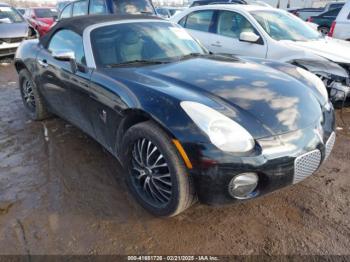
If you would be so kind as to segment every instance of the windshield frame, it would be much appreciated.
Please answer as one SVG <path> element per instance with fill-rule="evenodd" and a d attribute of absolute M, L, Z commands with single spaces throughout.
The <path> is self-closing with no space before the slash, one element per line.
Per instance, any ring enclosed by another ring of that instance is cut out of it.
<path fill-rule="evenodd" d="M 7 24 L 20 23 L 24 23 L 25 21 L 23 17 L 20 13 L 19 11 L 12 7 L 10 6 L 6 6 L 6 5 L 4 6 L 0 6 L 0 8 L 7 8 L 11 10 L 11 12 L 15 13 L 18 18 L 19 18 L 18 20 L 14 20 Z"/>
<path fill-rule="evenodd" d="M 86 63 L 88 67 L 92 69 L 96 69 L 97 68 L 97 64 L 94 55 L 92 44 L 91 33 L 96 29 L 113 25 L 125 24 L 136 23 L 165 23 L 181 29 L 184 30 L 182 27 L 175 23 L 170 22 L 165 20 L 157 19 L 133 19 L 131 20 L 124 20 L 107 22 L 98 24 L 92 25 L 86 28 L 85 29 L 83 33 L 83 42 L 85 53 Z M 204 45 L 201 44 L 195 39 L 191 36 L 191 37 L 195 43 L 196 42 L 201 49 L 203 50 L 203 54 L 209 54 L 209 51 L 202 46 Z M 180 57 L 177 57 L 177 62 L 179 58 Z"/>
<path fill-rule="evenodd" d="M 313 37 L 309 38 L 292 38 L 278 39 L 272 35 L 265 28 L 259 21 L 255 15 L 268 14 L 283 15 L 290 18 L 291 19 L 296 19 L 300 24 L 305 23 L 304 21 L 297 17 L 296 17 L 288 12 L 280 10 L 264 9 L 258 9 L 260 10 L 255 10 L 249 11 L 249 14 L 255 22 L 267 36 L 276 41 L 304 41 L 302 42 L 310 41 L 314 41 L 322 39 L 322 37 L 318 32 L 314 32 L 314 31 L 311 27 L 309 28 L 307 24 L 303 25 L 303 28 L 308 28 L 304 30 L 311 32 L 309 33 L 316 33 L 314 39 Z M 299 36 L 304 36 L 301 34 L 299 34 Z M 318 34 L 317 36 L 316 38 L 316 34 Z"/>

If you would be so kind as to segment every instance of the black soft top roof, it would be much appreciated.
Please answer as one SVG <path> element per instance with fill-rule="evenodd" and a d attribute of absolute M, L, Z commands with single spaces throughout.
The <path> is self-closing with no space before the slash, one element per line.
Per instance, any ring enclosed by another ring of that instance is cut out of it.
<path fill-rule="evenodd" d="M 152 19 L 155 20 L 164 20 L 158 17 L 147 15 L 89 15 L 85 16 L 80 16 L 64 19 L 58 22 L 47 34 L 40 38 L 40 43 L 45 47 L 47 47 L 50 40 L 53 34 L 58 31 L 64 29 L 73 31 L 78 34 L 82 36 L 84 29 L 91 25 L 107 22 L 117 21 L 130 20 Z"/>

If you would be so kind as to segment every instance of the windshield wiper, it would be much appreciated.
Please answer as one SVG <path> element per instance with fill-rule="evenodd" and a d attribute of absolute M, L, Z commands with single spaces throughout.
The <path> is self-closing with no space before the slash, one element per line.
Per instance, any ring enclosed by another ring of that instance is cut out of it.
<path fill-rule="evenodd" d="M 158 64 L 162 64 L 167 63 L 166 61 L 150 60 L 132 60 L 130 61 L 129 61 L 118 63 L 107 64 L 106 67 L 111 68 L 115 67 L 119 67 L 131 65 L 139 65 L 137 64 L 145 65 Z"/>
<path fill-rule="evenodd" d="M 206 54 L 200 53 L 190 53 L 179 57 L 179 60 L 182 60 L 190 58 L 197 57 L 205 55 Z"/>

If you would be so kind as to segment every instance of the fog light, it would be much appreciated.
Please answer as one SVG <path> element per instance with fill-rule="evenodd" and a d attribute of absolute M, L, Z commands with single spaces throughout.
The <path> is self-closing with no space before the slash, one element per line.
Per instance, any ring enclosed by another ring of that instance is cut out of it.
<path fill-rule="evenodd" d="M 234 177 L 230 182 L 229 185 L 229 194 L 233 197 L 237 199 L 245 199 L 250 198 L 253 196 L 252 194 L 256 188 L 258 184 L 258 177 L 256 173 L 244 173 Z"/>

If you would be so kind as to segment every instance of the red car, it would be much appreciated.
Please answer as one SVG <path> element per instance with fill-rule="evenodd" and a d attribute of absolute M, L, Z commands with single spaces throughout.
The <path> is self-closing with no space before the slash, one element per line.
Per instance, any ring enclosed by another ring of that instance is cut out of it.
<path fill-rule="evenodd" d="M 24 15 L 28 22 L 39 32 L 40 36 L 42 36 L 46 34 L 50 29 L 52 25 L 55 21 L 57 18 L 57 14 L 58 16 L 57 10 L 53 8 L 49 8 L 42 7 L 38 8 L 27 8 Z"/>

